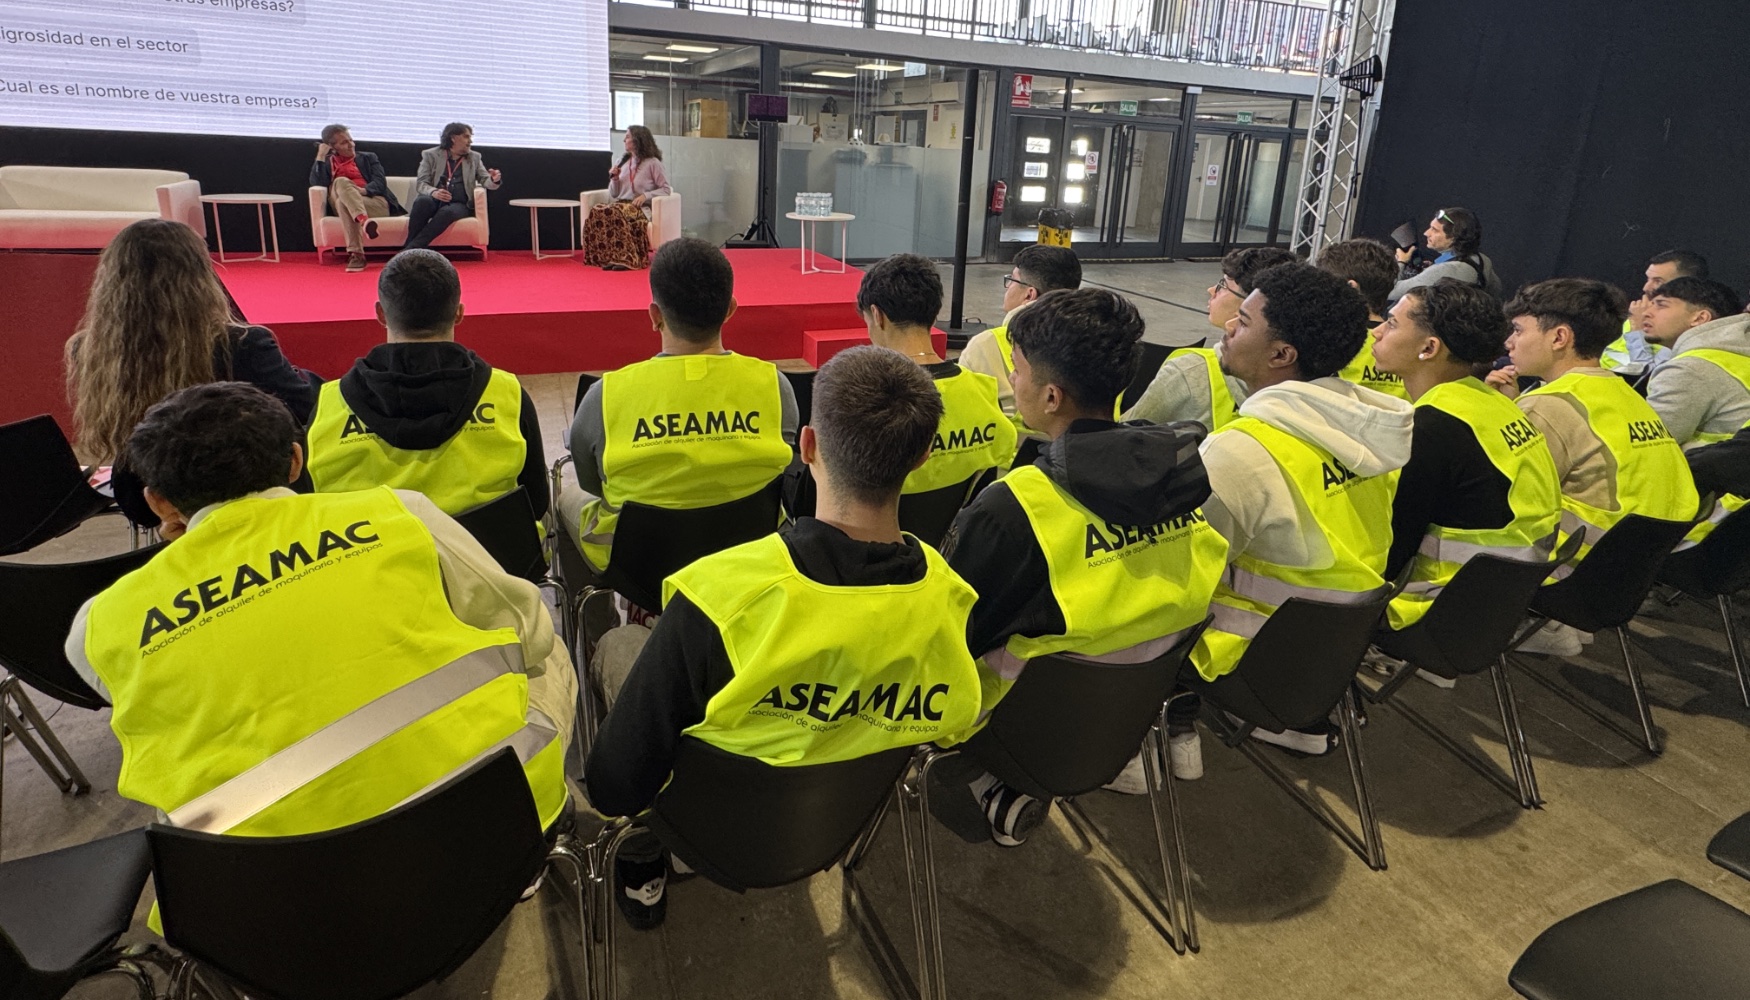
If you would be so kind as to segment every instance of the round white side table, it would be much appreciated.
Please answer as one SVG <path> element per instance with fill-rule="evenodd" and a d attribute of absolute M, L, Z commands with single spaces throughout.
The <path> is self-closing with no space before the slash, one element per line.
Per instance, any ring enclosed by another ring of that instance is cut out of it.
<path fill-rule="evenodd" d="M 836 212 L 825 216 L 805 215 L 792 212 L 786 214 L 786 218 L 799 221 L 801 234 L 800 269 L 802 274 L 823 273 L 846 273 L 848 267 L 845 262 L 848 228 L 848 223 L 857 217 L 853 214 Z M 818 253 L 817 223 L 839 223 L 840 240 L 839 267 L 835 270 L 820 268 L 817 263 Z"/>
<path fill-rule="evenodd" d="M 577 235 L 581 202 L 576 200 L 539 198 L 521 198 L 509 200 L 512 207 L 528 207 L 530 214 L 530 224 L 531 240 L 534 259 L 539 260 L 558 257 L 575 258 L 577 251 Z M 557 208 L 570 210 L 567 218 L 571 249 L 569 253 L 542 253 L 539 242 L 538 211 L 544 208 Z"/>
<path fill-rule="evenodd" d="M 280 259 L 276 222 L 273 206 L 293 202 L 292 196 L 277 194 L 238 193 L 202 195 L 200 200 L 211 207 L 220 263 L 262 261 L 278 263 Z M 260 250 L 255 256 L 227 257 L 219 217 L 220 205 L 253 205 L 256 209 Z"/>

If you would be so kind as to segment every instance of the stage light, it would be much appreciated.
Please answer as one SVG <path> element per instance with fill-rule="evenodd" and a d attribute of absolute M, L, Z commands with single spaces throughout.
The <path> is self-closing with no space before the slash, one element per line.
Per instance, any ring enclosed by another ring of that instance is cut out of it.
<path fill-rule="evenodd" d="M 642 58 L 647 61 L 654 61 L 668 63 L 686 63 L 691 61 L 685 57 L 664 55 L 653 53 L 647 53 Z"/>
<path fill-rule="evenodd" d="M 719 47 L 709 46 L 704 46 L 675 43 L 666 45 L 666 49 L 672 51 L 705 54 L 712 54 L 719 51 Z"/>
<path fill-rule="evenodd" d="M 816 70 L 811 73 L 812 76 L 840 79 L 844 79 L 855 78 L 857 74 L 854 72 L 838 70 Z"/>

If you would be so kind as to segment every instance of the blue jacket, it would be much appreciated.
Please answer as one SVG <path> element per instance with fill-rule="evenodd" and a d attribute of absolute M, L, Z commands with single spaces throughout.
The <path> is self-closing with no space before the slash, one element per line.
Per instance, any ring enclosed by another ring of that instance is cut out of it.
<path fill-rule="evenodd" d="M 392 215 L 405 215 L 406 211 L 387 184 L 387 175 L 377 155 L 369 152 L 360 151 L 355 154 L 356 163 L 366 182 L 364 193 L 366 197 L 385 197 Z M 332 185 L 333 177 L 329 156 L 314 162 L 311 167 L 308 184 L 326 188 Z"/>

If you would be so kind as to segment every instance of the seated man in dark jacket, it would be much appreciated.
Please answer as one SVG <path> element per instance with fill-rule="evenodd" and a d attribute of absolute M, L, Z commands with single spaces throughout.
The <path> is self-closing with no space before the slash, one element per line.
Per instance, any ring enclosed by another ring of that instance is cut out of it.
<path fill-rule="evenodd" d="M 341 220 L 349 256 L 347 271 L 361 271 L 365 268 L 361 232 L 373 239 L 377 236 L 376 218 L 406 212 L 388 186 L 386 174 L 376 154 L 357 151 L 349 131 L 344 125 L 330 124 L 323 129 L 315 160 L 310 170 L 309 185 L 328 188 L 330 206 Z"/>
<path fill-rule="evenodd" d="M 378 319 L 388 330 L 388 342 L 375 348 L 340 379 L 322 386 L 308 431 L 307 466 L 316 492 L 344 492 L 384 485 L 423 492 L 439 509 L 453 516 L 524 486 L 538 519 L 549 506 L 542 439 L 535 407 L 515 376 L 493 367 L 454 340 L 454 329 L 463 317 L 459 279 L 453 266 L 435 251 L 401 251 L 385 265 L 379 279 Z"/>

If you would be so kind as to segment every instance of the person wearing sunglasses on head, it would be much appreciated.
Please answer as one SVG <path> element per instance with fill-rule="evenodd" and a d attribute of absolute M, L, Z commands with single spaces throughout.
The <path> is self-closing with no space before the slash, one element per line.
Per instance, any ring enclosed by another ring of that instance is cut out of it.
<path fill-rule="evenodd" d="M 1389 297 L 1393 303 L 1410 288 L 1432 285 L 1445 278 L 1452 278 L 1463 284 L 1482 288 L 1499 299 L 1503 289 L 1489 257 L 1481 253 L 1482 227 L 1475 213 L 1460 207 L 1439 209 L 1423 234 L 1427 249 L 1435 252 L 1434 263 L 1419 270 L 1411 270 L 1416 248 L 1405 248 L 1397 250 L 1397 258 L 1402 268 L 1400 276 Z"/>
<path fill-rule="evenodd" d="M 1223 374 L 1216 346 L 1191 346 L 1174 351 L 1163 363 L 1140 398 L 1121 416 L 1124 421 L 1141 420 L 1158 424 L 1192 419 L 1213 432 L 1234 418 L 1249 389 L 1238 377 Z M 1299 259 L 1285 248 L 1259 247 L 1234 250 L 1223 257 L 1219 279 L 1208 288 L 1207 319 L 1218 332 L 1209 337 L 1218 346 L 1223 332 L 1236 320 L 1241 302 L 1253 289 L 1256 277 L 1269 268 Z"/>

